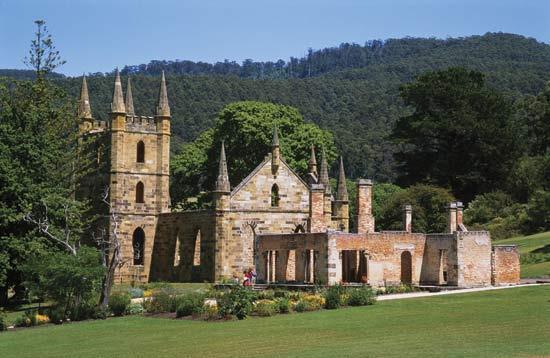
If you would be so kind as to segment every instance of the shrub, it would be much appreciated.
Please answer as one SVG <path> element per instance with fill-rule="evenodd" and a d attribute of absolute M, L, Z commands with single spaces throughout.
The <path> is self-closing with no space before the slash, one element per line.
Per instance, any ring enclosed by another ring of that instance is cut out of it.
<path fill-rule="evenodd" d="M 144 290 L 140 288 L 130 288 L 128 291 L 129 295 L 130 293 L 131 298 L 140 298 L 144 297 Z"/>
<path fill-rule="evenodd" d="M 265 290 L 264 291 L 260 291 L 257 295 L 258 299 L 263 300 L 272 300 L 276 297 L 276 291 L 270 290 Z"/>
<path fill-rule="evenodd" d="M 7 321 L 7 317 L 3 309 L 1 307 L 0 310 L 0 331 L 4 331 L 7 329 L 8 325 Z"/>
<path fill-rule="evenodd" d="M 127 314 L 132 315 L 139 315 L 143 313 L 144 311 L 142 304 L 138 303 L 132 303 L 127 307 L 126 312 Z"/>
<path fill-rule="evenodd" d="M 64 308 L 60 306 L 56 306 L 58 307 L 53 307 L 49 308 L 46 312 L 47 316 L 50 318 L 50 322 L 51 322 L 55 324 L 61 324 L 66 320 L 67 316 Z"/>
<path fill-rule="evenodd" d="M 301 301 L 304 301 L 309 303 L 312 309 L 313 310 L 317 310 L 322 308 L 325 304 L 325 298 L 321 296 L 316 294 L 314 295 L 306 295 L 301 298 Z"/>
<path fill-rule="evenodd" d="M 218 318 L 219 310 L 218 312 L 218 307 L 214 305 L 205 305 L 204 308 L 204 318 L 207 320 L 213 320 Z"/>
<path fill-rule="evenodd" d="M 74 306 L 68 313 L 68 317 L 73 321 L 80 321 L 88 319 L 93 318 L 95 312 L 97 308 L 95 304 L 90 301 L 84 301 Z"/>
<path fill-rule="evenodd" d="M 31 319 L 24 314 L 23 315 L 15 319 L 14 326 L 17 327 L 28 327 L 32 326 L 32 322 Z"/>
<path fill-rule="evenodd" d="M 253 300 L 255 295 L 251 290 L 245 287 L 241 286 L 234 286 L 230 291 L 226 293 L 220 298 L 219 307 L 219 312 L 222 317 L 226 317 L 235 316 L 240 320 L 244 319 L 250 312 L 252 305 Z"/>
<path fill-rule="evenodd" d="M 277 306 L 275 302 L 271 300 L 260 300 L 255 303 L 255 304 L 253 308 L 253 313 L 259 316 L 267 317 L 268 316 L 272 316 L 276 314 L 277 312 Z"/>
<path fill-rule="evenodd" d="M 169 287 L 156 290 L 153 293 L 153 295 L 150 300 L 145 301 L 144 307 L 147 312 L 151 313 L 176 312 L 176 302 L 173 297 L 173 290 Z"/>
<path fill-rule="evenodd" d="M 115 316 L 120 316 L 124 315 L 127 309 L 131 302 L 131 297 L 129 293 L 123 292 L 112 293 L 109 299 L 109 307 Z"/>
<path fill-rule="evenodd" d="M 283 298 L 278 298 L 275 302 L 277 311 L 282 314 L 289 313 L 290 311 L 290 300 L 287 298 Z"/>
<path fill-rule="evenodd" d="M 294 291 L 296 292 L 289 292 L 289 297 L 288 297 L 291 301 L 296 302 L 300 300 L 304 294 L 303 293 L 299 291 Z"/>
<path fill-rule="evenodd" d="M 374 291 L 370 288 L 366 287 L 361 287 L 363 288 L 358 288 L 349 290 L 348 305 L 353 306 L 358 306 L 371 305 L 375 303 L 376 299 L 376 295 Z"/>
<path fill-rule="evenodd" d="M 290 292 L 285 290 L 277 290 L 275 291 L 274 292 L 274 298 L 289 298 L 290 296 Z"/>
<path fill-rule="evenodd" d="M 110 312 L 109 308 L 105 306 L 100 305 L 95 307 L 93 312 L 92 314 L 92 318 L 97 319 L 105 319 L 109 316 Z"/>
<path fill-rule="evenodd" d="M 38 314 L 36 316 L 36 325 L 41 325 L 49 323 L 50 321 L 48 317 L 49 316 Z"/>
<path fill-rule="evenodd" d="M 193 292 L 177 297 L 176 302 L 176 317 L 180 317 L 192 315 L 197 314 L 201 314 L 204 310 L 204 295 L 197 292 Z"/>
<path fill-rule="evenodd" d="M 325 291 L 324 295 L 325 303 L 325 307 L 328 309 L 336 309 L 342 306 L 342 296 L 345 292 L 345 288 L 343 286 L 339 285 L 333 285 L 335 286 L 331 286 Z"/>

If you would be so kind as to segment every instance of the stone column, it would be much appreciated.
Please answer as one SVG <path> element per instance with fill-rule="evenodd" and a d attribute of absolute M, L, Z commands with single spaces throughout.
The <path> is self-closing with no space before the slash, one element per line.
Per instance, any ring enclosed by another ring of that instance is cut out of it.
<path fill-rule="evenodd" d="M 295 280 L 298 282 L 306 282 L 306 250 L 296 250 L 295 258 Z"/>
<path fill-rule="evenodd" d="M 456 202 L 456 221 L 457 229 L 460 229 L 463 224 L 463 208 L 464 210 L 463 203 L 461 202 Z"/>
<path fill-rule="evenodd" d="M 287 250 L 279 250 L 278 252 L 277 250 L 276 260 L 275 265 L 276 263 L 276 268 L 275 270 L 276 276 L 279 280 L 280 281 L 286 281 L 287 279 L 286 275 L 287 273 L 287 268 L 289 251 Z"/>

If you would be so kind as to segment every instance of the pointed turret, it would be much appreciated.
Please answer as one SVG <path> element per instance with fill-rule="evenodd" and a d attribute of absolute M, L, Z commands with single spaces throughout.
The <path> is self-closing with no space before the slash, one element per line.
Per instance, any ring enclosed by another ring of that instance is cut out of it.
<path fill-rule="evenodd" d="M 349 201 L 347 188 L 346 184 L 346 180 L 343 162 L 343 158 L 341 155 L 340 159 L 339 168 L 339 175 L 337 185 L 337 193 L 336 200 L 341 201 Z"/>
<path fill-rule="evenodd" d="M 319 183 L 324 185 L 325 187 L 325 191 L 326 193 L 330 193 L 330 184 L 328 172 L 328 166 L 326 158 L 326 156 L 324 148 L 322 149 L 321 164 L 319 178 Z"/>
<path fill-rule="evenodd" d="M 133 100 L 133 98 L 131 86 L 131 80 L 129 76 L 127 80 L 126 98 L 125 103 L 126 113 L 129 115 L 135 115 Z"/>
<path fill-rule="evenodd" d="M 316 176 L 318 175 L 317 170 L 317 164 L 315 152 L 315 148 L 313 144 L 311 146 L 311 154 L 310 158 L 308 162 L 308 172 L 313 175 Z"/>
<path fill-rule="evenodd" d="M 171 116 L 167 93 L 166 83 L 164 71 L 162 71 L 161 82 L 159 92 L 158 106 L 157 107 L 156 115 L 162 117 L 169 117 Z"/>
<path fill-rule="evenodd" d="M 87 83 L 86 78 L 86 76 L 83 76 L 81 91 L 79 100 L 78 111 L 78 118 L 85 119 L 92 119 L 92 116 L 90 103 Z"/>
<path fill-rule="evenodd" d="M 126 113 L 126 107 L 125 109 L 124 99 L 121 82 L 120 75 L 117 67 L 116 71 L 115 82 L 115 83 L 112 101 L 111 104 L 111 113 Z"/>
<path fill-rule="evenodd" d="M 230 192 L 230 184 L 228 174 L 226 157 L 225 152 L 224 141 L 222 141 L 220 154 L 219 165 L 218 178 L 217 176 L 215 191 L 218 192 L 223 192 L 225 193 Z"/>
<path fill-rule="evenodd" d="M 276 175 L 280 164 L 280 149 L 278 131 L 277 127 L 274 127 L 273 133 L 272 146 L 272 171 L 273 175 Z"/>

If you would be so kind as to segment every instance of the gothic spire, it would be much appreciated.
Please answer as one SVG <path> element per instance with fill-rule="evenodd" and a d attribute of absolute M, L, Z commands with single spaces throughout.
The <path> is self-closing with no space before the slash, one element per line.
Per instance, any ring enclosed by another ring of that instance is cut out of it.
<path fill-rule="evenodd" d="M 325 187 L 325 192 L 330 193 L 330 184 L 328 172 L 328 166 L 326 158 L 326 156 L 324 148 L 322 150 L 321 162 L 320 173 L 319 183 L 324 185 Z"/>
<path fill-rule="evenodd" d="M 164 71 L 162 71 L 161 82 L 159 92 L 159 96 L 157 109 L 156 114 L 157 116 L 166 117 L 170 117 L 170 110 L 167 93 L 166 83 Z"/>
<path fill-rule="evenodd" d="M 83 74 L 82 84 L 79 102 L 78 105 L 78 118 L 89 119 L 93 118 L 92 117 L 90 102 L 87 83 L 85 74 L 84 76 Z"/>
<path fill-rule="evenodd" d="M 125 106 L 128 115 L 135 115 L 133 100 L 133 98 L 131 86 L 131 80 L 128 76 L 127 83 Z"/>
<path fill-rule="evenodd" d="M 317 170 L 317 164 L 315 152 L 315 148 L 313 144 L 311 146 L 311 154 L 310 158 L 308 162 L 308 172 L 315 175 L 316 176 L 318 175 Z"/>
<path fill-rule="evenodd" d="M 216 182 L 216 186 L 215 191 L 220 192 L 230 192 L 230 184 L 228 174 L 226 157 L 225 152 L 224 141 L 222 141 L 221 146 L 220 158 L 219 163 L 219 169 L 218 176 Z"/>
<path fill-rule="evenodd" d="M 124 103 L 123 93 L 122 88 L 120 76 L 118 69 L 118 68 L 116 70 L 115 83 L 112 101 L 111 104 L 111 113 L 125 113 L 126 111 Z"/>
<path fill-rule="evenodd" d="M 341 201 L 349 201 L 347 188 L 344 167 L 343 162 L 343 158 L 344 157 L 340 156 L 339 170 L 339 174 L 337 186 L 337 193 L 336 200 Z"/>

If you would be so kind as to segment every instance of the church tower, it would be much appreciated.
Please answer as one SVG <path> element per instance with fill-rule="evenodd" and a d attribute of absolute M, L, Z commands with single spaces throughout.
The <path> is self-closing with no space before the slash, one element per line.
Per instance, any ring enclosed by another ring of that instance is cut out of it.
<path fill-rule="evenodd" d="M 156 115 L 152 117 L 135 115 L 130 81 L 128 80 L 126 100 L 124 98 L 120 76 L 117 69 L 110 114 L 111 128 L 110 202 L 111 206 L 111 229 L 116 225 L 112 218 L 116 218 L 117 229 L 122 245 L 122 254 L 125 264 L 117 275 L 124 281 L 148 281 L 152 253 L 158 214 L 170 212 L 169 183 L 170 124 L 171 118 L 164 73 L 161 78 Z"/>

